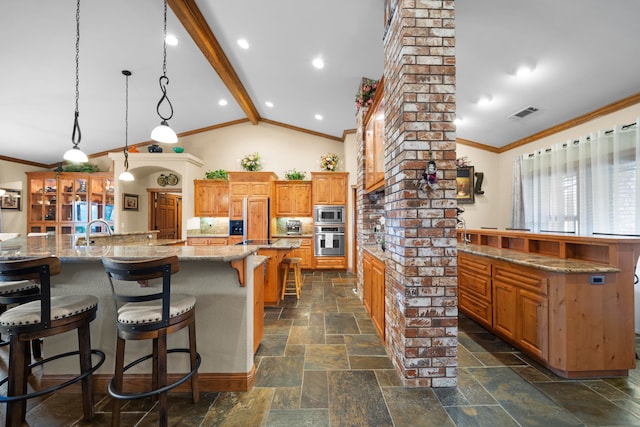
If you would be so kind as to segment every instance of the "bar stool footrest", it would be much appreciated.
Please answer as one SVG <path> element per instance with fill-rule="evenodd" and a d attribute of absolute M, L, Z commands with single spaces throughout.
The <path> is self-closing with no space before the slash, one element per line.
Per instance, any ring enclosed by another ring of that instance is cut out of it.
<path fill-rule="evenodd" d="M 176 381 L 166 386 L 156 389 L 141 393 L 125 393 L 114 390 L 114 380 L 113 378 L 109 384 L 108 389 L 110 396 L 116 399 L 127 400 L 132 400 L 150 397 L 164 393 L 182 384 L 192 377 L 197 371 L 201 363 L 201 358 L 200 354 L 196 352 L 196 362 L 195 366 L 192 370 Z M 147 360 L 152 358 L 154 354 L 148 354 L 130 363 L 123 368 L 123 373 L 134 366 Z M 185 348 L 179 348 L 177 349 L 171 349 L 167 350 L 167 354 L 172 353 L 185 353 L 190 354 L 190 350 Z"/>
<path fill-rule="evenodd" d="M 94 373 L 104 362 L 106 357 L 104 352 L 96 349 L 92 349 L 90 354 L 99 356 L 99 360 L 97 364 L 87 371 L 63 383 L 52 386 L 46 389 L 36 391 L 31 393 L 15 396 L 0 396 L 0 403 L 17 401 L 29 399 L 52 393 L 82 380 Z M 33 363 L 29 364 L 28 368 L 31 369 L 49 362 L 66 357 L 80 355 L 80 350 L 74 351 L 52 356 Z M 8 380 L 10 378 L 7 376 L 0 380 L 0 386 L 4 385 Z"/>

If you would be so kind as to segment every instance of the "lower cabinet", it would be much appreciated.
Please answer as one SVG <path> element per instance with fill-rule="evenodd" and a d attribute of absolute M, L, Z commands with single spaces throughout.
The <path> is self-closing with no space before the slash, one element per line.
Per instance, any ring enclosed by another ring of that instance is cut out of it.
<path fill-rule="evenodd" d="M 314 256 L 314 269 L 346 269 L 347 265 L 346 256 Z"/>
<path fill-rule="evenodd" d="M 297 257 L 301 258 L 301 269 L 313 269 L 313 255 L 312 238 L 301 238 L 300 240 L 301 242 L 300 247 L 292 250 L 290 257 Z"/>
<path fill-rule="evenodd" d="M 459 304 L 460 310 L 467 314 L 472 319 L 486 327 L 491 328 L 493 324 L 492 290 L 491 279 L 491 262 L 486 258 L 470 255 L 463 253 L 459 253 L 458 258 L 458 276 Z"/>
<path fill-rule="evenodd" d="M 256 352 L 264 335 L 264 292 L 266 269 L 266 260 L 261 260 L 260 264 L 254 268 L 254 344 L 253 351 Z"/>
<path fill-rule="evenodd" d="M 381 338 L 385 340 L 385 264 L 380 260 L 364 250 L 363 263 L 363 297 L 365 307 L 369 313 L 373 323 Z"/>
<path fill-rule="evenodd" d="M 493 289 L 494 293 L 493 304 L 493 327 L 496 332 L 532 355 L 545 360 L 548 358 L 548 292 L 547 279 L 542 275 L 537 275 L 507 266 L 496 266 L 493 276 Z"/>
<path fill-rule="evenodd" d="M 228 239 L 225 237 L 187 237 L 187 245 L 192 246 L 224 246 L 228 244 Z"/>

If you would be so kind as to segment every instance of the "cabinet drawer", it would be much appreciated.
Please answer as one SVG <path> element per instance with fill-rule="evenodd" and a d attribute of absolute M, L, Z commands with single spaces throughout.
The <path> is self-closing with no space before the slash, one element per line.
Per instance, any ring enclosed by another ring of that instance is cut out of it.
<path fill-rule="evenodd" d="M 478 298 L 490 302 L 492 298 L 491 291 L 491 280 L 490 276 L 479 275 L 472 271 L 460 268 L 458 272 L 458 283 L 460 291 L 464 291 L 474 295 Z"/>
<path fill-rule="evenodd" d="M 491 275 L 491 261 L 485 258 L 477 257 L 466 254 L 459 254 L 458 261 L 460 269 L 464 269 L 473 271 L 478 274 L 489 276 Z"/>
<path fill-rule="evenodd" d="M 315 268 L 322 269 L 342 269 L 346 268 L 346 257 L 315 257 Z"/>
<path fill-rule="evenodd" d="M 472 295 L 460 289 L 459 298 L 459 307 L 462 312 L 484 326 L 491 328 L 492 326 L 492 305 L 487 301 L 476 298 Z"/>
<path fill-rule="evenodd" d="M 494 279 L 504 283 L 542 295 L 548 295 L 548 279 L 544 276 L 536 274 L 525 269 L 517 269 L 503 265 L 494 265 Z"/>

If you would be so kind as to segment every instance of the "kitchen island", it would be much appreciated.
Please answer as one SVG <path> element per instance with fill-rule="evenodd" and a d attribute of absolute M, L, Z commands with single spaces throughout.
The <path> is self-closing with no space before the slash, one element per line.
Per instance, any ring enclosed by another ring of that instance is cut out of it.
<path fill-rule="evenodd" d="M 560 376 L 567 378 L 591 378 L 629 375 L 627 370 L 635 368 L 634 311 L 634 268 L 640 254 L 640 239 L 633 237 L 611 236 L 580 236 L 546 233 L 530 233 L 518 231 L 472 230 L 467 233 L 469 244 L 458 243 L 458 282 L 460 311 L 541 363 Z"/>
<path fill-rule="evenodd" d="M 254 350 L 254 270 L 259 261 L 257 255 L 262 246 L 248 244 L 244 245 L 206 247 L 200 246 L 168 246 L 162 241 L 120 245 L 75 245 L 76 237 L 67 235 L 13 239 L 3 243 L 0 256 L 4 259 L 56 255 L 62 262 L 62 273 L 52 277 L 52 295 L 91 294 L 99 298 L 98 315 L 91 325 L 92 347 L 105 351 L 107 359 L 94 377 L 97 392 L 105 392 L 113 372 L 116 337 L 115 311 L 108 280 L 101 263 L 101 257 L 119 257 L 127 259 L 139 259 L 176 255 L 180 262 L 180 271 L 172 276 L 172 291 L 194 295 L 197 299 L 196 314 L 197 347 L 203 361 L 199 370 L 200 391 L 246 391 L 251 389 L 255 381 Z M 44 386 L 71 376 L 77 368 L 72 361 L 63 359 L 46 365 L 43 380 Z M 65 352 L 77 346 L 75 335 L 67 334 L 47 339 L 44 346 L 45 355 Z M 132 360 L 150 352 L 151 346 L 149 342 L 132 342 L 127 344 L 127 359 Z M 177 357 L 169 362 L 169 373 L 188 372 L 188 360 Z M 169 337 L 169 348 L 187 347 L 187 334 L 178 333 Z M 150 377 L 150 365 L 143 364 L 128 371 L 129 378 Z M 290 248 L 291 242 L 270 242 L 268 246 Z M 153 281 L 148 286 L 159 286 L 160 282 Z"/>

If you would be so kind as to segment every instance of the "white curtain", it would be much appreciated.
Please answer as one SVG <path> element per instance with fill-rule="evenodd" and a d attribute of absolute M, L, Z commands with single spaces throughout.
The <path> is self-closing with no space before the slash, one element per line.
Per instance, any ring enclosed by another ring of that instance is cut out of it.
<path fill-rule="evenodd" d="M 612 131 L 602 131 L 561 144 L 557 144 L 545 150 L 521 157 L 521 199 L 513 197 L 512 216 L 512 226 L 516 226 L 514 221 L 517 210 L 523 210 L 525 227 L 537 232 L 556 232 L 586 235 L 594 233 L 607 234 L 640 234 L 640 169 L 637 165 L 640 158 L 640 135 L 635 125 L 617 126 Z M 514 163 L 514 197 L 518 180 L 515 176 L 518 159 Z"/>

